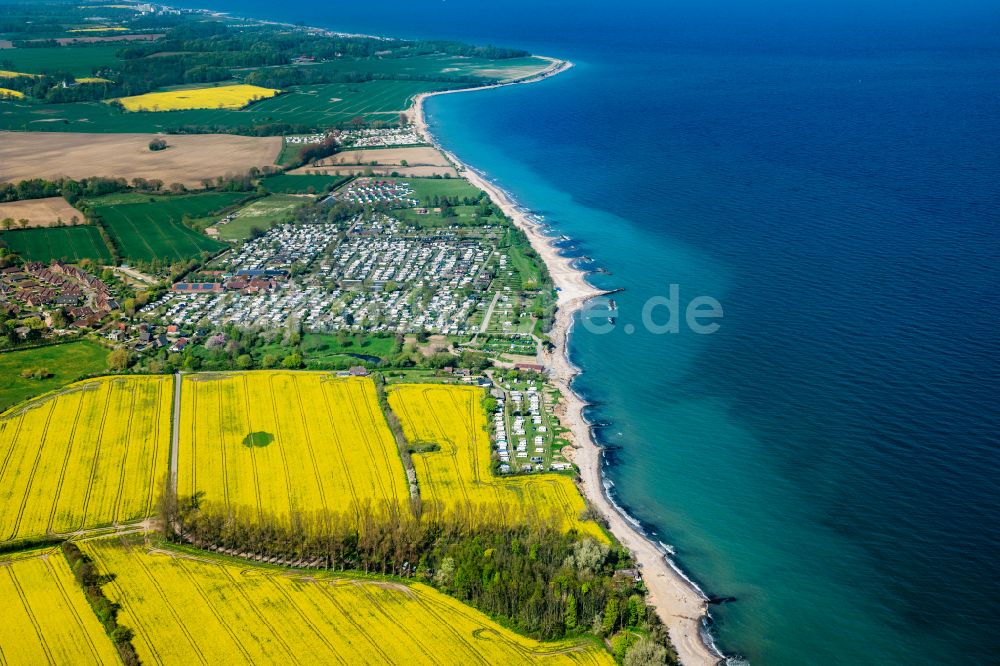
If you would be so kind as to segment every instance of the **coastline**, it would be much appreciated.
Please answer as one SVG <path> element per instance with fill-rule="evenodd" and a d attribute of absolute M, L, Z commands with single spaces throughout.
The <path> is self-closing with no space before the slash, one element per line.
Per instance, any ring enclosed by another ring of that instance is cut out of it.
<path fill-rule="evenodd" d="M 649 600 L 667 628 L 681 663 L 687 666 L 718 665 L 725 657 L 702 635 L 709 608 L 705 596 L 669 559 L 660 546 L 651 541 L 611 499 L 604 485 L 600 447 L 593 437 L 590 424 L 584 415 L 585 401 L 571 388 L 572 379 L 582 371 L 569 358 L 568 343 L 576 313 L 588 300 L 606 293 L 587 282 L 585 273 L 574 266 L 574 260 L 563 256 L 552 244 L 553 238 L 543 233 L 506 192 L 442 147 L 428 129 L 422 103 L 430 96 L 474 91 L 540 81 L 573 67 L 571 62 L 546 57 L 551 62 L 548 68 L 533 76 L 479 87 L 418 94 L 408 112 L 418 132 L 452 161 L 462 177 L 487 193 L 495 204 L 527 235 L 532 246 L 544 261 L 558 290 L 556 319 L 551 334 L 555 349 L 544 353 L 544 362 L 549 370 L 549 377 L 564 397 L 560 418 L 570 431 L 569 438 L 573 445 L 572 459 L 579 469 L 582 491 L 594 509 L 601 513 L 615 537 L 631 551 L 642 571 L 649 593 Z"/>

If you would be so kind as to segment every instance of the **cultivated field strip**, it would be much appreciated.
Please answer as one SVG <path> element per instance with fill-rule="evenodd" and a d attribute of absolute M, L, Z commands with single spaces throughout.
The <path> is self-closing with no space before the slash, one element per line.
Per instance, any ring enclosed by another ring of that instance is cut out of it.
<path fill-rule="evenodd" d="M 257 567 L 244 567 L 211 557 L 195 558 L 157 551 L 152 553 L 111 540 L 88 541 L 83 548 L 95 559 L 102 572 L 114 572 L 117 578 L 105 588 L 109 597 L 123 606 L 118 621 L 136 630 L 134 642 L 143 663 L 161 665 L 207 663 L 471 664 L 514 664 L 536 662 L 559 664 L 612 664 L 611 657 L 595 643 L 565 641 L 546 645 L 514 634 L 474 610 L 426 586 L 331 577 L 320 574 L 307 576 Z"/>
<path fill-rule="evenodd" d="M 448 83 L 417 81 L 374 81 L 358 84 L 324 84 L 294 88 L 287 94 L 253 104 L 245 113 L 262 114 L 280 117 L 316 117 L 328 122 L 348 120 L 353 117 L 374 114 L 393 114 L 406 109 L 412 97 L 421 92 L 451 87 Z"/>
<path fill-rule="evenodd" d="M 244 197 L 238 193 L 212 193 L 207 194 L 168 198 L 160 197 L 151 202 L 127 203 L 112 205 L 96 205 L 94 209 L 119 247 L 123 257 L 145 261 L 160 259 L 180 260 L 199 256 L 203 252 L 213 252 L 224 246 L 220 243 L 183 225 L 184 215 L 194 218 L 206 216 L 211 212 L 235 204 Z"/>
<path fill-rule="evenodd" d="M 137 112 L 141 111 L 156 112 L 191 109 L 239 109 L 256 100 L 272 97 L 280 91 L 249 85 L 230 85 L 204 88 L 190 88 L 171 91 L 146 93 L 141 95 L 122 98 L 118 100 L 127 111 Z"/>
<path fill-rule="evenodd" d="M 10 666 L 48 664 L 121 664 L 117 653 L 78 586 L 62 554 L 57 551 L 37 552 L 31 555 L 0 561 L 0 595 L 3 611 L 0 627 L 0 663 Z"/>
<path fill-rule="evenodd" d="M 406 437 L 412 442 L 437 443 L 441 450 L 413 455 L 425 511 L 461 511 L 504 521 L 525 520 L 535 516 L 546 518 L 553 515 L 567 529 L 576 529 L 601 539 L 606 539 L 596 523 L 579 519 L 585 508 L 582 497 L 570 478 L 555 474 L 537 474 L 507 478 L 493 476 L 490 464 L 490 446 L 485 413 L 481 403 L 484 392 L 476 387 L 414 384 L 393 386 L 389 390 L 389 404 L 401 420 Z"/>
<path fill-rule="evenodd" d="M 57 534 L 141 520 L 155 511 L 155 488 L 167 472 L 171 386 L 170 377 L 118 377 L 83 381 L 54 394 L 31 401 L 0 416 L 0 541 Z"/>
<path fill-rule="evenodd" d="M 232 510 L 249 510 L 263 516 L 284 517 L 326 509 L 352 513 L 364 501 L 405 501 L 408 497 L 405 473 L 396 445 L 379 407 L 373 382 L 363 378 L 337 378 L 327 373 L 264 371 L 258 372 L 189 375 L 184 378 L 179 439 L 179 491 L 182 495 L 203 492 L 203 501 Z"/>
<path fill-rule="evenodd" d="M 72 227 L 52 227 L 5 231 L 0 233 L 0 237 L 10 250 L 28 261 L 39 261 L 47 263 L 56 260 L 75 262 L 85 259 L 106 263 L 111 261 L 111 255 L 97 228 L 91 224 Z"/>

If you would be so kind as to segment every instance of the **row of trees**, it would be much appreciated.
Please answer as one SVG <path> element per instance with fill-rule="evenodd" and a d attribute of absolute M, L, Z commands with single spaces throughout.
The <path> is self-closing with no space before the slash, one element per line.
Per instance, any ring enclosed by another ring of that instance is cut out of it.
<path fill-rule="evenodd" d="M 15 201 L 63 196 L 70 203 L 75 205 L 82 199 L 93 198 L 108 194 L 130 191 L 152 194 L 183 194 L 189 190 L 183 183 L 172 183 L 168 185 L 161 179 L 92 177 L 79 180 L 64 178 L 49 180 L 39 178 L 23 180 L 16 183 L 0 183 L 0 203 Z M 267 166 L 263 170 L 253 167 L 247 173 L 202 180 L 202 188 L 219 191 L 238 192 L 251 192 L 256 188 L 255 180 L 272 172 Z"/>
<path fill-rule="evenodd" d="M 108 598 L 104 593 L 103 586 L 112 580 L 111 576 L 100 574 L 92 559 L 80 550 L 76 544 L 66 541 L 61 544 L 61 549 L 71 569 L 78 584 L 82 589 L 87 600 L 107 634 L 114 644 L 125 666 L 138 666 L 140 661 L 132 641 L 134 634 L 132 630 L 118 623 L 118 616 L 121 606 Z"/>
<path fill-rule="evenodd" d="M 299 165 L 307 164 L 317 160 L 332 156 L 338 152 L 339 146 L 335 135 L 331 134 L 318 143 L 305 145 L 300 150 L 298 160 Z"/>
<path fill-rule="evenodd" d="M 16 183 L 0 183 L 0 203 L 23 200 L 63 196 L 72 204 L 85 197 L 95 197 L 107 194 L 125 191 L 131 188 L 129 182 L 123 178 L 92 177 L 79 180 L 64 178 L 49 180 L 39 178 L 23 180 Z"/>

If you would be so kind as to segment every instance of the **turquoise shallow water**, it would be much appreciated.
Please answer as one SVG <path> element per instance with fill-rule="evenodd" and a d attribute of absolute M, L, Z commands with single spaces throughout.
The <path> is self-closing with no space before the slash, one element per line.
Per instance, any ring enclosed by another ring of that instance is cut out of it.
<path fill-rule="evenodd" d="M 571 252 L 610 272 L 592 278 L 600 286 L 626 289 L 617 296 L 618 328 L 598 336 L 578 326 L 570 348 L 584 372 L 576 388 L 594 404 L 589 414 L 606 449 L 614 497 L 675 551 L 678 562 L 709 593 L 738 599 L 712 609 L 719 646 L 758 665 L 996 663 L 1000 647 L 1000 585 L 994 572 L 1000 548 L 1000 157 L 1000 14 L 993 4 L 972 2 L 874 3 L 626 3 L 422 2 L 390 0 L 377 15 L 367 6 L 231 4 L 232 11 L 353 30 L 490 41 L 574 59 L 576 69 L 540 84 L 434 98 L 427 103 L 433 129 L 447 147 L 488 173 L 571 241 Z M 643 304 L 667 293 L 678 284 L 681 304 L 701 295 L 717 298 L 726 313 L 716 334 L 650 334 L 640 325 Z"/>
<path fill-rule="evenodd" d="M 895 60 L 756 56 L 736 59 L 700 54 L 667 56 L 644 75 L 588 60 L 565 76 L 537 85 L 434 99 L 428 105 L 434 131 L 465 160 L 484 169 L 572 241 L 570 250 L 612 273 L 593 277 L 598 285 L 617 289 L 618 331 L 599 336 L 578 325 L 571 344 L 572 358 L 586 370 L 576 388 L 595 404 L 589 415 L 608 450 L 609 476 L 616 499 L 676 550 L 679 562 L 709 593 L 738 599 L 712 610 L 719 645 L 758 664 L 952 663 L 958 654 L 987 663 L 995 657 L 996 637 L 984 628 L 997 611 L 995 582 L 987 575 L 996 552 L 997 406 L 997 163 L 990 158 L 997 122 L 987 108 L 993 93 L 976 92 L 981 76 L 992 77 L 989 58 L 938 63 L 938 75 L 926 74 L 932 59 L 914 54 Z M 652 335 L 639 324 L 644 303 L 667 293 L 678 284 L 681 306 L 703 294 L 720 300 L 726 315 L 716 335 Z M 937 98 L 946 88 L 980 113 L 981 128 L 947 126 L 952 104 Z M 637 110 L 612 103 L 598 112 L 588 100 L 625 98 L 627 88 L 654 90 L 657 85 L 671 88 Z M 908 92 L 921 116 L 917 128 L 894 97 Z"/>

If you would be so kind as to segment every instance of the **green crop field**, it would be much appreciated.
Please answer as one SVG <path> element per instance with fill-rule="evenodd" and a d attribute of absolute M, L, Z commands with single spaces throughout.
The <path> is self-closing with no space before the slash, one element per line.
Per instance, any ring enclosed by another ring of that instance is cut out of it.
<path fill-rule="evenodd" d="M 0 353 L 0 375 L 5 379 L 0 385 L 0 413 L 16 404 L 33 397 L 61 387 L 85 376 L 105 371 L 108 349 L 90 340 L 80 340 L 68 343 Z M 52 376 L 42 379 L 25 379 L 21 377 L 22 370 L 44 368 L 50 372 Z"/>
<path fill-rule="evenodd" d="M 213 252 L 221 249 L 224 245 L 185 226 L 182 221 L 185 215 L 194 218 L 199 218 L 237 203 L 247 195 L 240 193 L 208 193 L 180 196 L 164 196 L 150 197 L 151 201 L 113 205 L 101 205 L 101 199 L 92 200 L 93 209 L 117 245 L 122 258 L 139 261 L 168 260 L 179 260 L 197 257 L 202 252 Z"/>
<path fill-rule="evenodd" d="M 0 233 L 0 238 L 10 250 L 28 261 L 39 261 L 47 263 L 56 260 L 75 262 L 85 259 L 91 259 L 98 262 L 106 263 L 111 261 L 111 254 L 96 227 L 91 225 L 86 226 L 35 228 L 7 231 Z"/>
<path fill-rule="evenodd" d="M 250 107 L 249 112 L 258 117 L 272 117 L 285 122 L 313 123 L 330 125 L 349 120 L 356 116 L 387 115 L 386 119 L 392 120 L 393 115 L 408 107 L 410 98 L 423 91 L 447 89 L 455 85 L 443 82 L 403 81 L 385 80 L 354 84 L 342 83 L 297 87 L 287 94 L 260 102 Z"/>
<path fill-rule="evenodd" d="M 325 175 L 297 175 L 281 174 L 262 179 L 262 185 L 269 191 L 275 193 L 300 194 L 309 193 L 310 187 L 314 193 L 322 193 L 345 182 L 349 178 Z"/>
<path fill-rule="evenodd" d="M 258 200 L 239 210 L 234 220 L 218 227 L 220 237 L 229 240 L 240 240 L 250 237 L 254 228 L 264 231 L 278 224 L 289 221 L 293 218 L 296 209 L 305 204 L 310 199 L 284 194 L 274 194 Z"/>
<path fill-rule="evenodd" d="M 444 78 L 462 76 L 475 76 L 487 79 L 497 79 L 518 78 L 534 74 L 546 68 L 549 63 L 546 59 L 533 56 L 500 60 L 442 54 L 429 54 L 402 58 L 381 58 L 350 60 L 340 59 L 308 66 L 322 70 L 344 73 L 353 72 L 395 76 L 432 77 Z"/>
<path fill-rule="evenodd" d="M 34 48 L 4 49 L 0 54 L 0 60 L 10 65 L 1 68 L 20 72 L 36 74 L 62 72 L 67 72 L 79 77 L 92 75 L 94 71 L 117 61 L 115 54 L 123 45 L 111 43 L 93 45 Z"/>
<path fill-rule="evenodd" d="M 328 84 L 290 88 L 285 94 L 258 102 L 243 110 L 208 109 L 161 112 L 124 112 L 103 102 L 86 102 L 62 104 L 44 104 L 33 100 L 17 102 L 0 100 L 0 130 L 64 131 L 102 133 L 131 132 L 158 132 L 188 126 L 228 129 L 246 127 L 254 124 L 287 123 L 325 128 L 348 122 L 359 115 L 374 120 L 395 120 L 397 113 L 408 107 L 410 99 L 419 92 L 456 87 L 453 83 L 443 82 L 380 80 L 354 84 Z"/>

